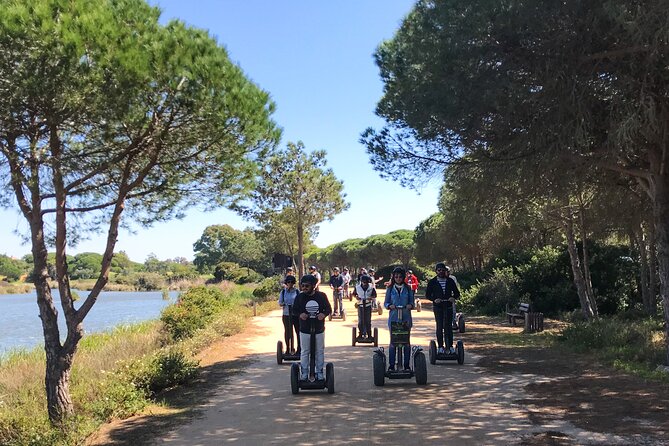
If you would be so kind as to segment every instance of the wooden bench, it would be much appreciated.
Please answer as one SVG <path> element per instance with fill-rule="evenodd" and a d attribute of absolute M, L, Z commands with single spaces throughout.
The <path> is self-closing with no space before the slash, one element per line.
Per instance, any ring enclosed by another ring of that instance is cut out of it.
<path fill-rule="evenodd" d="M 516 312 L 510 312 L 507 303 L 507 310 L 506 314 L 509 323 L 515 326 L 516 324 L 516 319 L 520 319 L 525 320 L 525 316 L 530 312 L 530 303 L 520 303 Z"/>

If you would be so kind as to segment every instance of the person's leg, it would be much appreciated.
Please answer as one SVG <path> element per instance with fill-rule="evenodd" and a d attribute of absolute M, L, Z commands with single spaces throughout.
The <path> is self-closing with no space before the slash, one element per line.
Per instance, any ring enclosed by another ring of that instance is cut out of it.
<path fill-rule="evenodd" d="M 308 348 L 310 340 L 310 334 L 302 333 L 300 331 L 300 341 L 302 345 L 305 345 L 305 348 L 301 352 L 300 360 L 301 370 L 301 379 L 305 381 L 308 377 L 309 369 L 309 348 Z"/>
<path fill-rule="evenodd" d="M 405 370 L 410 369 L 411 348 L 409 344 L 404 345 L 403 357 L 404 367 Z"/>
<path fill-rule="evenodd" d="M 367 329 L 366 327 L 366 332 L 368 337 L 372 337 L 373 333 L 371 323 L 372 311 L 372 307 L 370 306 L 366 306 L 364 312 L 365 322 Z"/>
<path fill-rule="evenodd" d="M 365 332 L 364 321 L 364 308 L 361 304 L 357 309 L 358 313 L 358 336 L 362 336 Z"/>
<path fill-rule="evenodd" d="M 389 358 L 388 356 L 389 364 L 389 369 L 390 369 L 394 370 L 395 368 L 396 352 L 393 344 L 391 343 L 390 342 L 388 352 L 389 350 Z"/>
<path fill-rule="evenodd" d="M 453 307 L 449 305 L 446 312 L 445 322 L 446 327 L 447 346 L 449 349 L 453 347 L 453 328 L 452 324 L 453 316 Z"/>
<path fill-rule="evenodd" d="M 437 343 L 439 348 L 443 348 L 444 344 L 443 334 L 444 330 L 443 323 L 444 325 L 444 313 L 443 309 L 435 304 L 433 308 L 434 308 L 434 313 L 436 324 L 436 333 Z"/>
<path fill-rule="evenodd" d="M 282 320 L 284 328 L 284 338 L 286 350 L 286 352 L 289 352 L 290 344 L 290 340 L 292 328 L 290 324 L 289 316 L 283 314 L 282 319 Z"/>
<path fill-rule="evenodd" d="M 340 313 L 344 310 L 343 303 L 343 295 L 341 291 L 338 291 L 337 294 L 337 298 L 339 302 L 339 305 Z"/>
<path fill-rule="evenodd" d="M 325 334 L 321 333 L 316 335 L 316 358 L 315 365 L 316 375 L 317 379 L 324 379 L 324 371 L 323 373 L 324 365 L 324 342 Z"/>
<path fill-rule="evenodd" d="M 293 317 L 293 326 L 294 332 L 296 336 L 297 342 L 297 349 L 296 351 L 298 355 L 301 355 L 301 338 L 299 330 L 299 318 L 295 317 Z"/>

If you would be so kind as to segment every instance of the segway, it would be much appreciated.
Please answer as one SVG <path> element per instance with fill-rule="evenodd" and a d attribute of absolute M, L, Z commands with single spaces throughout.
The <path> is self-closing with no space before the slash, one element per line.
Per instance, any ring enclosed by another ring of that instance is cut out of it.
<path fill-rule="evenodd" d="M 386 365 L 387 360 L 383 347 L 376 349 L 373 356 L 373 366 L 374 384 L 377 386 L 384 386 L 385 382 L 385 378 L 392 379 L 409 379 L 415 377 L 416 384 L 421 385 L 427 385 L 427 368 L 426 359 L 421 346 L 412 346 L 411 351 L 410 370 L 403 370 L 403 347 L 410 343 L 410 335 L 408 322 L 402 322 L 402 315 L 403 307 L 398 307 L 398 316 L 399 322 L 391 322 L 391 341 L 396 351 L 396 358 L 397 362 L 394 370 L 387 370 Z"/>
<path fill-rule="evenodd" d="M 283 350 L 283 343 L 279 340 L 277 343 L 277 349 L 276 354 L 277 364 L 280 365 L 285 361 L 300 361 L 300 356 L 295 349 L 294 345 L 293 328 L 293 321 L 292 306 L 290 305 L 288 306 L 289 312 L 289 319 L 290 325 L 291 335 L 289 339 L 289 345 L 287 345 L 287 350 L 291 353 L 285 353 Z"/>
<path fill-rule="evenodd" d="M 328 320 L 331 321 L 334 319 L 339 319 L 345 322 L 346 318 L 346 314 L 345 310 L 343 306 L 343 292 L 340 287 L 333 290 L 333 301 L 338 299 L 339 313 L 335 314 L 331 313 L 328 317 Z"/>
<path fill-rule="evenodd" d="M 378 347 L 378 328 L 374 328 L 372 336 L 371 322 L 370 326 L 364 327 L 366 320 L 365 321 L 364 314 L 364 310 L 366 302 L 366 299 L 362 299 L 362 303 L 360 304 L 363 309 L 363 316 L 361 321 L 361 325 L 365 328 L 366 336 L 362 332 L 358 335 L 357 331 L 357 327 L 352 327 L 352 346 L 356 346 L 356 343 L 365 344 L 373 344 L 374 347 Z M 371 312 L 372 308 L 370 307 L 369 311 Z M 357 302 L 355 306 L 358 306 Z"/>
<path fill-rule="evenodd" d="M 465 354 L 464 345 L 462 340 L 458 340 L 456 343 L 455 352 L 453 353 L 448 352 L 442 353 L 438 353 L 436 340 L 431 340 L 429 346 L 429 360 L 432 365 L 436 364 L 437 360 L 457 360 L 458 365 L 462 365 L 464 362 Z"/>
<path fill-rule="evenodd" d="M 453 313 L 454 315 L 452 323 L 453 330 L 457 330 L 461 333 L 465 333 L 465 318 L 464 313 L 460 312 L 461 313 L 456 313 L 455 301 L 454 303 L 453 301 Z"/>
<path fill-rule="evenodd" d="M 306 306 L 307 313 L 309 314 L 310 326 L 310 345 L 309 372 L 307 380 L 302 380 L 300 374 L 300 365 L 296 363 L 291 364 L 291 390 L 293 394 L 298 394 L 300 390 L 321 390 L 327 388 L 328 394 L 333 394 L 335 390 L 334 382 L 334 367 L 332 363 L 328 362 L 325 369 L 325 379 L 321 380 L 316 379 L 315 363 L 316 345 L 316 318 L 318 310 L 318 304 L 313 301 L 309 301 Z"/>

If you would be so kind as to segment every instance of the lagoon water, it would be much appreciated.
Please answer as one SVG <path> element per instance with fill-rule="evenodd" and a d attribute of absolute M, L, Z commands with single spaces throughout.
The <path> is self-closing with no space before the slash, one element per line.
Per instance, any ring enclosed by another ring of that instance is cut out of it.
<path fill-rule="evenodd" d="M 85 333 L 103 332 L 111 329 L 116 326 L 125 325 L 158 318 L 163 308 L 175 301 L 179 293 L 175 291 L 169 292 L 170 300 L 164 300 L 160 291 L 153 292 L 102 292 L 97 301 L 83 323 Z M 43 345 L 43 333 L 36 298 L 36 292 L 28 294 L 18 294 L 0 295 L 0 357 L 11 350 L 19 348 L 31 349 L 39 345 Z M 55 304 L 59 314 L 59 322 L 61 338 L 65 339 L 66 329 L 63 314 L 57 290 L 52 290 Z M 88 294 L 88 291 L 77 291 L 81 299 L 74 303 L 77 308 L 82 304 Z"/>

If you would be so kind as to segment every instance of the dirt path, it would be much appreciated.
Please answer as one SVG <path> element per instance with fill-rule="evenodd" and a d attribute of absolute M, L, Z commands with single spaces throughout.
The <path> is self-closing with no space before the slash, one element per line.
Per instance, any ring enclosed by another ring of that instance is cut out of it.
<path fill-rule="evenodd" d="M 255 318 L 245 334 L 232 337 L 228 344 L 239 345 L 236 351 L 245 353 L 223 367 L 229 376 L 229 368 L 242 367 L 243 372 L 223 381 L 215 372 L 208 376 L 210 391 L 194 418 L 172 419 L 173 427 L 148 443 L 156 445 L 289 444 L 299 445 L 340 444 L 489 445 L 512 444 L 597 445 L 668 444 L 661 441 L 652 441 L 633 434 L 623 436 L 585 430 L 554 413 L 540 420 L 519 401 L 532 399 L 525 387 L 529 384 L 536 386 L 551 383 L 556 377 L 530 373 L 491 372 L 489 368 L 476 366 L 479 357 L 467 353 L 464 365 L 460 366 L 454 361 L 428 365 L 428 386 L 417 386 L 414 380 L 386 380 L 386 387 L 374 387 L 372 380 L 372 348 L 367 346 L 351 347 L 351 327 L 358 322 L 352 303 L 346 302 L 349 318 L 345 321 L 326 322 L 326 362 L 334 362 L 337 392 L 330 396 L 324 391 L 304 391 L 297 395 L 290 394 L 290 365 L 277 366 L 275 357 L 276 341 L 282 338 L 282 327 L 279 310 Z M 427 348 L 434 325 L 431 311 L 414 312 L 413 343 Z M 125 422 L 98 436 L 95 444 L 124 444 L 113 440 L 115 432 L 146 423 L 146 416 Z M 234 356 L 228 345 L 210 351 L 204 362 L 215 366 L 217 358 Z M 381 345 L 388 344 L 387 315 L 373 317 L 373 326 L 379 327 Z M 455 337 L 464 339 L 466 348 L 468 333 Z"/>

